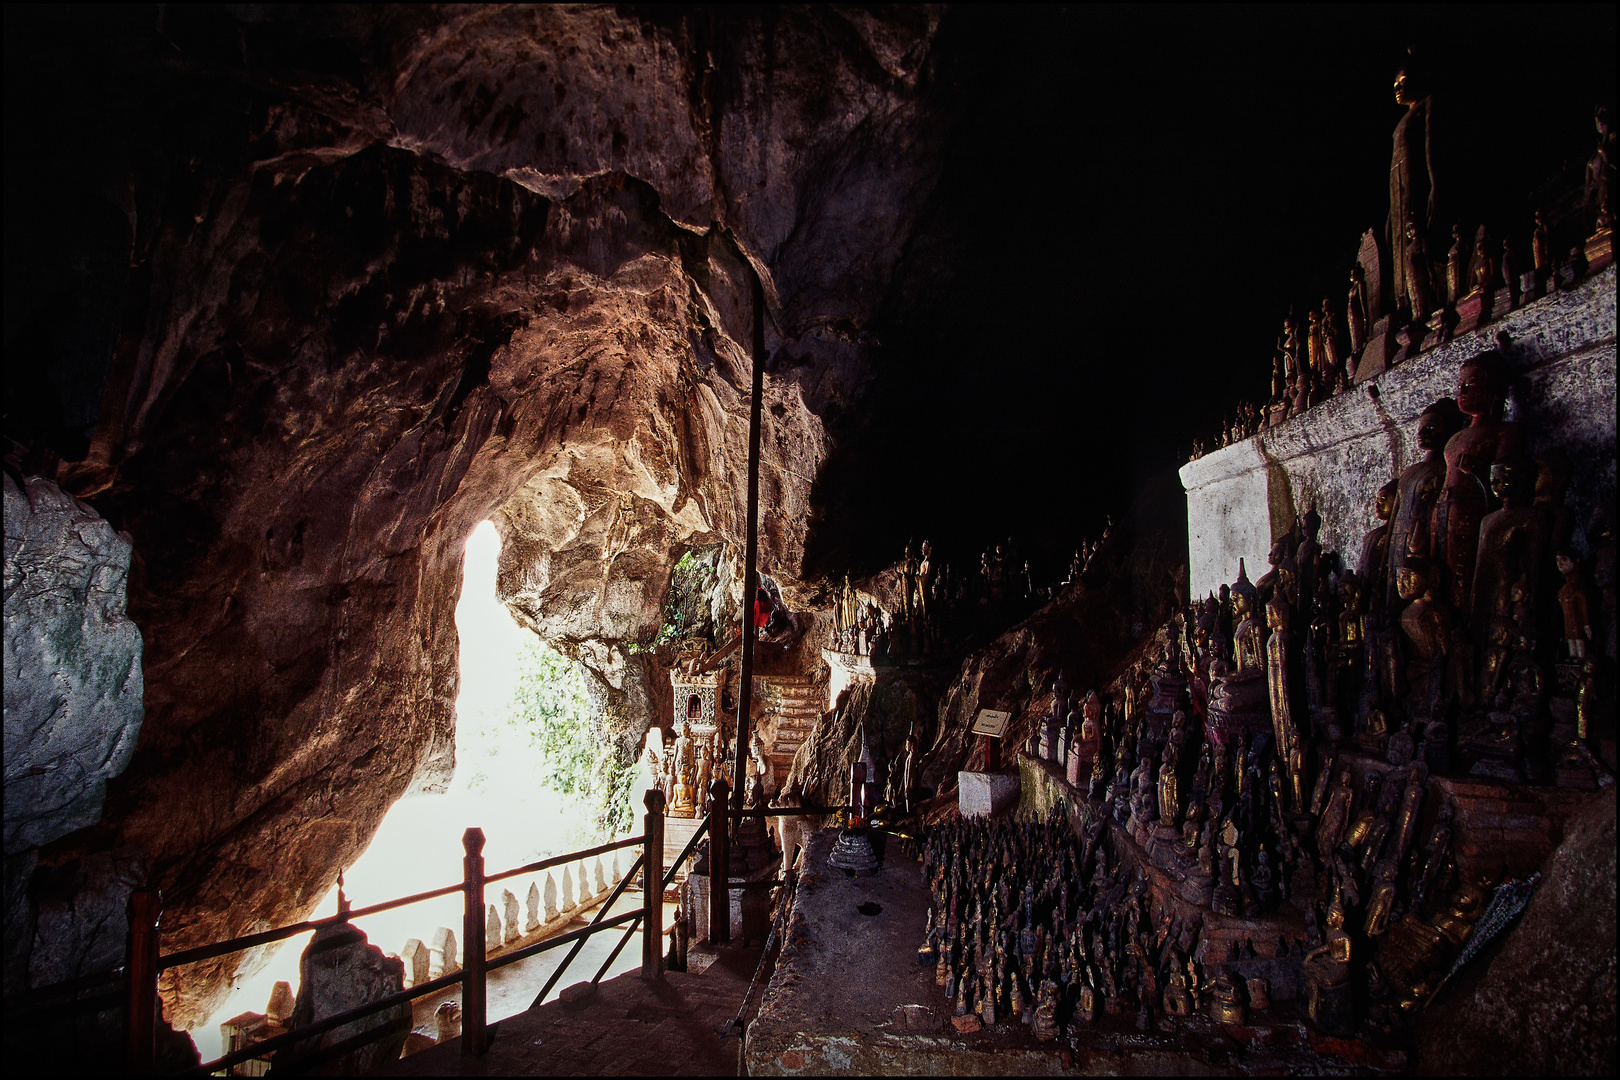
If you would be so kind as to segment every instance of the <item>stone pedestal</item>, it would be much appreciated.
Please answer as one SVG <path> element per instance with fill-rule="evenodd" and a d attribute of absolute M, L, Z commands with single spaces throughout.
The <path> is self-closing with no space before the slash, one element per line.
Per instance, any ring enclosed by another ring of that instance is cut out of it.
<path fill-rule="evenodd" d="M 1391 365 L 1399 346 L 1390 317 L 1386 316 L 1377 320 L 1369 332 L 1368 340 L 1361 353 L 1353 382 L 1359 385 L 1383 374 Z"/>
<path fill-rule="evenodd" d="M 959 809 L 963 817 L 992 816 L 1015 806 L 1019 800 L 1020 786 L 1019 776 L 1014 775 L 961 771 L 958 775 Z"/>

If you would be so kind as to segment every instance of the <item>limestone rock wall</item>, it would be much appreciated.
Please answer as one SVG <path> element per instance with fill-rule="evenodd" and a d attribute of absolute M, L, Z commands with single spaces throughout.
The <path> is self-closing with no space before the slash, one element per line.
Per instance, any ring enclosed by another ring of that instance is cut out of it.
<path fill-rule="evenodd" d="M 20 488 L 8 472 L 4 478 L 4 852 L 9 858 L 99 821 L 107 780 L 123 772 L 133 754 L 143 718 L 142 636 L 125 611 L 131 544 L 96 513 L 46 479 L 33 478 Z"/>
<path fill-rule="evenodd" d="M 1616 836 L 1616 786 L 1609 786 L 1570 820 L 1562 843 L 1542 869 L 1544 879 L 1518 923 L 1500 943 L 1489 947 L 1447 985 L 1424 1017 L 1417 1071 L 1429 1075 L 1602 1075 L 1614 1073 L 1616 1040 Z"/>
<path fill-rule="evenodd" d="M 931 187 L 953 107 L 930 52 L 939 11 L 811 8 L 643 14 L 604 7 L 169 9 L 157 18 L 74 23 L 72 59 L 96 58 L 64 107 L 92 152 L 77 155 L 107 264 L 108 354 L 84 360 L 88 452 L 54 467 L 57 481 L 133 538 L 129 613 L 144 634 L 145 721 L 130 769 L 110 787 L 103 825 L 42 850 L 41 874 L 97 851 L 136 850 L 165 898 L 165 947 L 182 948 L 305 917 L 402 794 L 440 789 L 453 771 L 458 643 L 453 621 L 465 538 L 492 515 L 506 538 L 499 589 L 518 615 L 587 664 L 627 717 L 641 708 L 632 645 L 655 636 L 671 564 L 687 544 L 741 546 L 753 275 L 761 276 L 768 309 L 761 564 L 795 589 L 829 415 L 848 407 L 871 377 L 868 336 Z M 165 974 L 168 1017 L 186 1027 L 207 1017 L 238 963 L 232 957 Z"/>

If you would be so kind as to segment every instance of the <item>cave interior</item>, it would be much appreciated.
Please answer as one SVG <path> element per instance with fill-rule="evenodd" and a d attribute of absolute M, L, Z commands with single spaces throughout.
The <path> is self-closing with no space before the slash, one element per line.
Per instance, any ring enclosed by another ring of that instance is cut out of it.
<path fill-rule="evenodd" d="M 702 776 L 812 815 L 732 840 L 823 875 L 845 804 L 889 838 L 877 875 L 907 873 L 926 917 L 857 956 L 782 948 L 740 1054 L 750 1072 L 1058 1069 L 1088 1054 L 1111 1070 L 1613 1073 L 1615 1014 L 1615 274 L 1612 251 L 1614 8 L 1601 5 L 1234 10 L 927 5 L 743 6 L 8 5 L 5 14 L 5 973 L 7 1062 L 63 1073 L 124 1067 L 126 1014 L 71 987 L 127 962 L 132 894 L 157 891 L 165 954 L 310 919 L 400 800 L 442 796 L 456 776 L 463 550 L 484 521 L 500 536 L 494 595 L 512 621 L 579 668 L 600 757 L 662 790 L 672 837 L 703 816 Z M 955 1059 L 872 1028 L 852 1064 L 789 988 L 856 961 L 917 976 L 894 1030 L 952 1042 Z M 166 968 L 159 983 L 159 1065 L 196 1064 L 191 1042 L 263 950 Z M 881 915 L 839 931 L 803 892 L 778 896 L 781 924 L 864 942 Z M 384 1058 L 440 1041 L 401 1029 Z"/>

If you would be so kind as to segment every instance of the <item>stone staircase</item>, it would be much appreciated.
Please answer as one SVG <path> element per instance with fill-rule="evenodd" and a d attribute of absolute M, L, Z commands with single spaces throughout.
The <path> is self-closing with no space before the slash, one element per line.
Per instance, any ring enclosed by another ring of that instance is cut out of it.
<path fill-rule="evenodd" d="M 789 772 L 797 749 L 823 714 L 823 691 L 809 676 L 756 676 L 755 691 L 762 698 L 767 714 L 775 723 L 775 740 L 769 752 L 779 792 Z"/>

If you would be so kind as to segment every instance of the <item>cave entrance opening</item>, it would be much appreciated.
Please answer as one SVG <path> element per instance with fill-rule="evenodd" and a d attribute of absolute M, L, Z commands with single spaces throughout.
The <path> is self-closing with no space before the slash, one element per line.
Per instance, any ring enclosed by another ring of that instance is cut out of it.
<path fill-rule="evenodd" d="M 473 825 L 485 831 L 485 867 L 503 869 L 630 835 L 634 825 L 631 791 L 636 776 L 633 759 L 619 749 L 600 745 L 584 669 L 517 624 L 495 595 L 500 539 L 491 521 L 475 528 L 466 545 L 461 592 L 455 614 L 460 643 L 460 688 L 456 704 L 456 771 L 446 792 L 402 798 L 389 809 L 366 850 L 344 874 L 344 893 L 353 906 L 359 907 L 446 885 L 462 878 L 462 832 Z M 225 1052 L 220 1025 L 247 1012 L 263 1012 L 277 981 L 286 981 L 297 994 L 299 959 L 310 936 L 291 938 L 257 963 L 246 959 L 226 1002 L 202 1027 L 189 1030 L 205 1062 Z M 460 938 L 461 897 L 450 895 L 367 917 L 355 923 L 382 952 L 398 955 L 408 940 L 431 941 L 437 928 L 448 927 Z M 334 915 L 338 907 L 336 883 L 310 918 Z M 634 950 L 623 952 L 611 974 L 637 966 Z"/>

